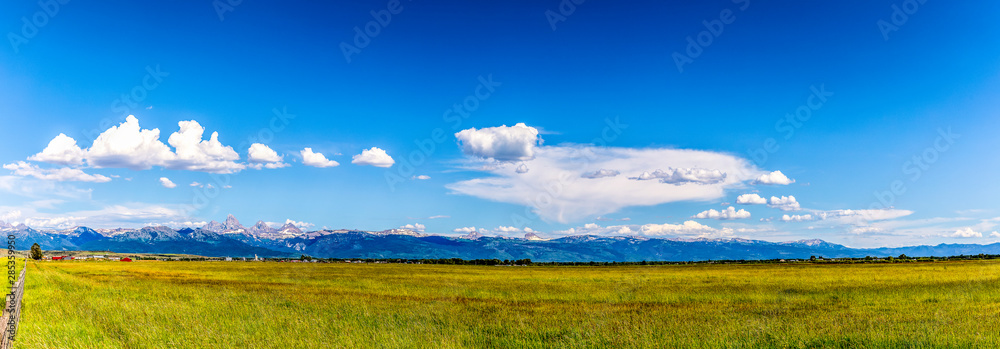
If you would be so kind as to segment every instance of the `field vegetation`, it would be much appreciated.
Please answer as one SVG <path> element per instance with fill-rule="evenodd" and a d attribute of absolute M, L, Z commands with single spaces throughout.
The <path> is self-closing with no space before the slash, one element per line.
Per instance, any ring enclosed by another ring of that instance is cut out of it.
<path fill-rule="evenodd" d="M 1000 260 L 867 264 L 765 264 L 633 266 L 533 266 L 529 267 L 401 264 L 297 263 L 260 262 L 62 261 L 29 262 L 24 310 L 17 342 L 18 348 L 308 348 L 619 347 L 741 348 L 760 347 L 873 347 L 1000 347 Z"/>

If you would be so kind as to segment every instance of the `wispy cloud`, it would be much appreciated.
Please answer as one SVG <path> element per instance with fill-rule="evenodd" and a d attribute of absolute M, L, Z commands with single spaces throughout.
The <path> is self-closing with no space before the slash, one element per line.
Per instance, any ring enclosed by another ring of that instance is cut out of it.
<path fill-rule="evenodd" d="M 452 183 L 446 186 L 456 193 L 532 207 L 543 219 L 560 222 L 571 222 L 594 216 L 612 213 L 629 206 L 649 206 L 678 201 L 706 201 L 723 197 L 726 189 L 740 187 L 761 172 L 745 160 L 728 154 L 703 151 L 671 149 L 640 149 L 584 146 L 540 146 L 535 149 L 533 160 L 527 162 L 532 171 L 520 174 L 511 166 L 483 167 L 488 161 L 471 161 L 466 169 L 488 172 L 491 176 Z M 688 169 L 693 168 L 712 169 L 728 175 L 716 182 L 669 185 L 655 181 L 635 180 L 622 176 L 596 178 L 583 178 L 580 174 L 597 172 L 611 167 L 627 175 L 638 176 L 652 168 Z"/>

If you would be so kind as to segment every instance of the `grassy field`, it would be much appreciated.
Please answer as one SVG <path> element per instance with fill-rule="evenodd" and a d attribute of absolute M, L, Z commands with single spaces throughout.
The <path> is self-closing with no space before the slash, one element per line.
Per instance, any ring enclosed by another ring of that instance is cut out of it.
<path fill-rule="evenodd" d="M 144 261 L 140 262 L 30 262 L 24 309 L 17 344 L 19 348 L 338 348 L 583 347 L 917 347 L 1000 347 L 1000 262 L 988 261 L 855 265 L 689 265 L 644 267 L 495 267 L 373 264 L 330 264 Z"/>

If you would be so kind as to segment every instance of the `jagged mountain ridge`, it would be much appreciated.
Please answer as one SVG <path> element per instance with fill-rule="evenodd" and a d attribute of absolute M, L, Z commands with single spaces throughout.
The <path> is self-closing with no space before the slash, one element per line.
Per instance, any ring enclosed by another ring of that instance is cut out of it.
<path fill-rule="evenodd" d="M 218 233 L 220 233 L 224 231 L 225 230 L 225 226 L 218 222 L 214 220 L 213 220 L 206 224 L 203 228 L 203 229 Z"/>
<path fill-rule="evenodd" d="M 245 230 L 246 228 L 230 213 L 223 224 L 224 231 L 228 232 Z"/>
<path fill-rule="evenodd" d="M 946 244 L 892 248 L 856 249 L 819 240 L 776 242 L 742 239 L 667 239 L 623 236 L 609 237 L 586 235 L 547 239 L 530 232 L 522 238 L 490 237 L 474 232 L 462 237 L 448 237 L 425 234 L 407 229 L 392 229 L 376 232 L 353 230 L 324 230 L 304 232 L 287 224 L 280 230 L 275 229 L 267 239 L 248 232 L 259 226 L 242 230 L 234 224 L 228 226 L 237 230 L 221 233 L 204 228 L 188 228 L 177 230 L 167 227 L 147 227 L 140 229 L 109 229 L 95 230 L 85 227 L 56 231 L 40 231 L 21 225 L 0 229 L 16 236 L 18 249 L 25 249 L 36 241 L 46 250 L 107 250 L 126 253 L 183 253 L 210 256 L 242 256 L 283 257 L 304 254 L 325 258 L 394 258 L 531 259 L 537 261 L 680 261 L 801 258 L 820 256 L 831 258 L 877 256 L 938 256 L 988 254 L 1000 254 L 1000 243 L 987 245 L 965 244 Z"/>
<path fill-rule="evenodd" d="M 259 237 L 262 236 L 271 235 L 279 231 L 269 226 L 263 221 L 259 219 L 255 225 L 247 229 L 247 232 L 251 235 Z"/>
<path fill-rule="evenodd" d="M 188 228 L 177 230 L 167 227 L 146 227 L 139 229 L 119 229 L 98 231 L 85 227 L 59 231 L 39 231 L 19 224 L 17 227 L 0 229 L 4 232 L 15 236 L 17 249 L 26 249 L 36 242 L 45 250 L 76 250 L 109 251 L 128 253 L 164 253 L 191 254 L 207 256 L 250 256 L 285 257 L 291 254 L 250 245 L 222 234 L 199 228 L 195 229 Z"/>

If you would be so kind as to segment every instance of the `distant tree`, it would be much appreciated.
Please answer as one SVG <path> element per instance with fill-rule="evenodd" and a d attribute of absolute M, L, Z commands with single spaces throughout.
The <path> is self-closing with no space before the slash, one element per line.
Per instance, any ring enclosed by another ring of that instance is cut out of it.
<path fill-rule="evenodd" d="M 30 253 L 30 258 L 34 259 L 35 260 L 40 260 L 44 257 L 42 251 L 40 247 L 41 246 L 36 243 L 35 243 L 31 246 Z"/>
<path fill-rule="evenodd" d="M 902 255 L 898 256 L 898 260 L 899 259 L 905 260 L 910 258 L 904 254 L 900 254 Z"/>
<path fill-rule="evenodd" d="M 816 261 L 817 259 L 817 257 L 813 255 L 814 256 L 810 256 L 810 261 Z"/>

